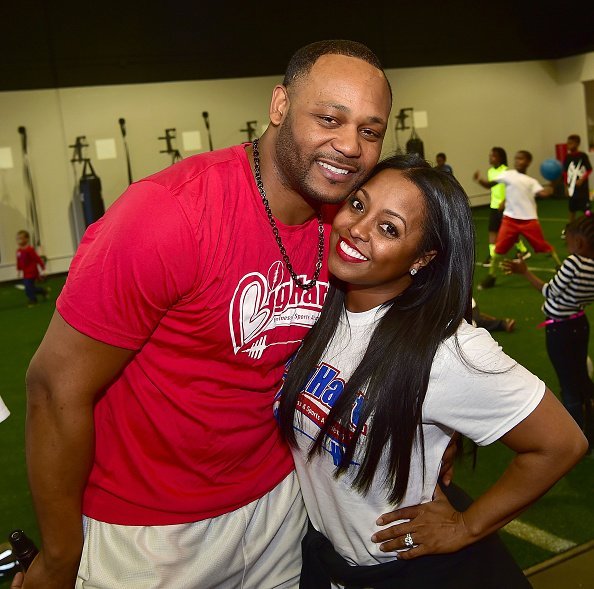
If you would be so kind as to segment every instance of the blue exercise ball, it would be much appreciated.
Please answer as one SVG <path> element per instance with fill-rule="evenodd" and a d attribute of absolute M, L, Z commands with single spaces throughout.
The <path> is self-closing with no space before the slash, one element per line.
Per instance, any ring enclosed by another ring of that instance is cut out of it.
<path fill-rule="evenodd" d="M 558 160 L 553 158 L 549 158 L 544 160 L 541 164 L 540 169 L 541 175 L 546 179 L 550 181 L 556 180 L 561 176 L 563 169 L 562 164 Z"/>

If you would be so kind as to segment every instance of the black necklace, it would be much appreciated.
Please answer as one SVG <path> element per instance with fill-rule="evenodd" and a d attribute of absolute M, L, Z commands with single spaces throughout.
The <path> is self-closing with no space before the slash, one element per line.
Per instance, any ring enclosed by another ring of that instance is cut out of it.
<path fill-rule="evenodd" d="M 300 288 L 304 290 L 308 290 L 314 287 L 319 277 L 322 267 L 324 251 L 324 230 L 321 211 L 317 214 L 318 224 L 318 256 L 313 277 L 309 282 L 303 283 L 296 274 L 293 268 L 280 236 L 279 231 L 271 211 L 261 177 L 260 168 L 260 161 L 258 147 L 258 138 L 252 142 L 253 148 L 254 170 L 255 180 L 265 208 L 271 228 L 283 259 L 290 274 L 295 284 Z"/>

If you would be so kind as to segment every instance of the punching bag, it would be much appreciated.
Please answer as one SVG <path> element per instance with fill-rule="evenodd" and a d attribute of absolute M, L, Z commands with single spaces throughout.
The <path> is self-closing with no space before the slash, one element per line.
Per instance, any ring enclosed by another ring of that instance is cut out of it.
<path fill-rule="evenodd" d="M 85 159 L 81 177 L 79 181 L 79 190 L 85 223 L 87 227 L 99 219 L 105 212 L 101 191 L 101 183 L 100 179 L 95 173 L 89 159 Z"/>
<path fill-rule="evenodd" d="M 407 153 L 415 153 L 424 159 L 424 146 L 423 142 L 420 138 L 416 133 L 415 129 L 413 128 L 411 135 L 409 139 L 406 144 L 406 149 Z"/>

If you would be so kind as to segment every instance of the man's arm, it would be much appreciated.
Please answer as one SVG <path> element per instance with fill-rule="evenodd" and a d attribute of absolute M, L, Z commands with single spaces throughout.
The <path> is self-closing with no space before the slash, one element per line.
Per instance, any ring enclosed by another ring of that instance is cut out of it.
<path fill-rule="evenodd" d="M 29 481 L 42 539 L 42 549 L 27 572 L 23 588 L 66 589 L 74 585 L 83 543 L 81 505 L 83 492 L 91 466 L 94 449 L 93 405 L 97 397 L 123 369 L 135 352 L 105 344 L 84 335 L 72 328 L 55 312 L 46 334 L 29 367 L 27 374 L 28 403 L 26 429 L 26 450 Z"/>

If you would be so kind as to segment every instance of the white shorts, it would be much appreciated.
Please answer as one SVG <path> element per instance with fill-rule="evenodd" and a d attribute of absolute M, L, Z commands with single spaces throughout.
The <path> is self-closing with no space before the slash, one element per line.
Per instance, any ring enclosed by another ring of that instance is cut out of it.
<path fill-rule="evenodd" d="M 221 588 L 228 589 L 286 589 L 298 587 L 301 568 L 301 540 L 306 530 L 306 514 L 296 474 L 293 472 L 267 495 L 233 512 L 211 519 L 185 524 L 161 526 L 127 526 L 104 523 L 84 517 L 85 540 L 75 589 L 197 589 Z"/>

